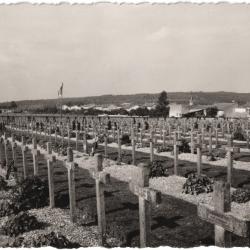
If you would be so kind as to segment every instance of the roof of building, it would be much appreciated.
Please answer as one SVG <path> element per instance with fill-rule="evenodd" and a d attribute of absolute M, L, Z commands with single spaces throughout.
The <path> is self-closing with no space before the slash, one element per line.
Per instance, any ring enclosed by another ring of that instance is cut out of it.
<path fill-rule="evenodd" d="M 214 106 L 215 106 L 220 110 L 224 110 L 229 108 L 238 107 L 238 104 L 234 102 L 229 102 L 231 103 L 215 103 Z"/>

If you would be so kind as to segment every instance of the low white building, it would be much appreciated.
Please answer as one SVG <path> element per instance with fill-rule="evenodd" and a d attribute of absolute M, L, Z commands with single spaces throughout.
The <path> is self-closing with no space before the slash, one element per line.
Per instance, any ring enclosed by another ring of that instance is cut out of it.
<path fill-rule="evenodd" d="M 183 116 L 183 114 L 185 114 L 189 110 L 187 105 L 172 103 L 173 104 L 169 104 L 169 117 L 174 117 L 178 118 Z"/>

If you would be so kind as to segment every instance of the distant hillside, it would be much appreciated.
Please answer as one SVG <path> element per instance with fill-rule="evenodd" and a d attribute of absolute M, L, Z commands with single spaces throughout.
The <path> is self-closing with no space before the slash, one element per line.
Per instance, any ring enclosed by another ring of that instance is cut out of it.
<path fill-rule="evenodd" d="M 148 103 L 156 103 L 159 93 L 155 94 L 145 94 L 123 95 L 107 95 L 87 97 L 65 98 L 63 100 L 63 104 L 72 105 L 80 105 L 93 104 L 100 105 L 111 104 L 120 105 L 124 103 L 131 103 L 131 105 L 140 105 Z M 212 104 L 218 102 L 232 102 L 232 99 L 240 104 L 244 104 L 250 101 L 250 93 L 219 92 L 192 92 L 193 99 L 195 104 Z M 15 101 L 19 109 L 35 109 L 43 107 L 52 107 L 58 104 L 58 99 L 45 99 L 43 100 L 31 100 Z M 191 95 L 190 92 L 172 92 L 168 94 L 168 98 L 170 102 L 187 103 Z M 11 103 L 0 103 L 0 107 L 5 107 Z"/>

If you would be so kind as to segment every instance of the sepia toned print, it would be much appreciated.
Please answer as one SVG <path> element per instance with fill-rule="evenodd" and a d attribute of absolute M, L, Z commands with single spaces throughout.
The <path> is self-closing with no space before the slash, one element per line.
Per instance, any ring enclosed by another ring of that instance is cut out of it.
<path fill-rule="evenodd" d="M 233 247 L 249 247 L 250 219 L 250 88 L 248 83 L 250 79 L 250 6 L 243 4 L 139 4 L 119 4 L 68 5 L 34 5 L 21 3 L 17 5 L 0 5 L 0 219 L 0 247 L 18 248 L 51 246 L 57 248 L 104 247 L 156 247 L 163 246 L 182 248 L 202 246 Z"/>

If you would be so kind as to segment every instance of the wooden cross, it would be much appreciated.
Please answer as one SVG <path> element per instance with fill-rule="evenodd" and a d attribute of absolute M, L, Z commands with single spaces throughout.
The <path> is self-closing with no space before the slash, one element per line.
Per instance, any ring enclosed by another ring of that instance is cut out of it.
<path fill-rule="evenodd" d="M 8 156 L 9 146 L 9 139 L 8 141 L 7 136 L 4 132 L 4 144 L 5 156 L 6 166 L 8 166 L 9 162 Z"/>
<path fill-rule="evenodd" d="M 108 142 L 108 129 L 109 128 L 105 127 L 104 136 L 104 157 L 107 158 L 108 158 L 107 148 Z"/>
<path fill-rule="evenodd" d="M 186 133 L 186 128 L 187 130 L 186 125 L 186 118 L 184 118 L 183 123 L 183 130 L 184 136 Z"/>
<path fill-rule="evenodd" d="M 246 146 L 249 150 L 250 146 L 250 141 L 249 134 L 250 130 L 247 129 L 246 132 Z"/>
<path fill-rule="evenodd" d="M 75 130 L 76 140 L 75 144 L 76 146 L 76 151 L 78 151 L 79 138 L 79 134 L 77 130 Z"/>
<path fill-rule="evenodd" d="M 154 141 L 153 139 L 154 145 L 157 145 L 157 133 L 156 126 L 153 130 L 154 136 Z"/>
<path fill-rule="evenodd" d="M 233 136 L 230 134 L 226 134 L 225 136 L 227 139 L 227 146 L 229 147 L 233 147 Z"/>
<path fill-rule="evenodd" d="M 195 145 L 194 140 L 194 135 L 193 128 L 190 133 L 191 140 L 190 144 L 191 150 L 191 154 L 194 154 L 194 149 Z"/>
<path fill-rule="evenodd" d="M 38 174 L 38 157 L 40 156 L 40 152 L 37 148 L 37 142 L 35 136 L 32 140 L 33 147 L 31 151 L 32 151 L 33 159 L 34 177 L 35 176 L 39 175 Z"/>
<path fill-rule="evenodd" d="M 230 124 L 227 120 L 226 127 L 227 125 L 227 133 L 230 134 Z"/>
<path fill-rule="evenodd" d="M 50 208 L 54 208 L 55 206 L 55 199 L 54 182 L 54 169 L 56 162 L 56 156 L 52 155 L 52 151 L 51 142 L 47 142 L 47 153 L 46 158 L 47 158 L 48 176 L 48 180 L 49 192 Z"/>
<path fill-rule="evenodd" d="M 117 141 L 118 145 L 118 160 L 117 158 L 118 163 L 121 163 L 121 142 L 120 129 L 118 129 L 117 132 L 117 137 L 118 143 Z"/>
<path fill-rule="evenodd" d="M 57 141 L 57 125 L 55 128 L 55 144 Z"/>
<path fill-rule="evenodd" d="M 115 126 L 112 126 L 113 140 L 115 142 L 116 133 L 115 132 Z"/>
<path fill-rule="evenodd" d="M 221 128 L 222 138 L 224 138 L 225 129 L 225 125 L 222 121 L 221 124 Z"/>
<path fill-rule="evenodd" d="M 73 162 L 73 151 L 71 147 L 68 147 L 67 150 L 67 161 L 62 162 L 67 169 L 68 171 L 68 182 L 69 194 L 70 212 L 70 219 L 72 223 L 76 222 L 76 206 L 75 187 L 75 171 L 76 163 Z"/>
<path fill-rule="evenodd" d="M 1 168 L 3 169 L 4 166 L 3 165 L 5 158 L 5 154 L 4 141 L 2 137 L 0 139 L 0 160 Z"/>
<path fill-rule="evenodd" d="M 18 183 L 18 177 L 16 168 L 17 164 L 17 143 L 16 145 L 14 134 L 12 134 L 12 139 L 11 143 L 12 149 L 12 155 L 13 161 L 14 167 L 13 165 L 14 169 L 14 173 L 15 181 L 16 179 Z"/>
<path fill-rule="evenodd" d="M 178 162 L 179 148 L 181 145 L 181 141 L 179 140 L 174 140 L 174 147 L 173 145 L 174 151 L 174 175 L 178 175 Z"/>
<path fill-rule="evenodd" d="M 181 138 L 181 133 L 180 126 L 178 126 L 177 129 L 176 133 L 177 131 L 177 139 L 180 140 Z"/>
<path fill-rule="evenodd" d="M 201 134 L 197 134 L 197 142 L 195 146 L 197 154 L 197 174 L 200 175 L 201 175 L 202 169 L 202 153 Z"/>
<path fill-rule="evenodd" d="M 216 126 L 215 131 L 215 145 L 217 149 L 219 145 L 218 144 L 218 129 Z"/>
<path fill-rule="evenodd" d="M 238 153 L 240 152 L 240 148 L 238 147 L 227 146 L 225 149 L 227 152 L 227 156 L 226 154 L 227 160 L 227 182 L 231 184 L 232 183 L 232 179 L 233 165 L 233 153 Z"/>
<path fill-rule="evenodd" d="M 210 126 L 209 131 L 209 154 L 212 154 L 212 129 Z"/>
<path fill-rule="evenodd" d="M 87 154 L 88 152 L 88 144 L 87 137 L 87 133 L 85 130 L 83 133 L 83 152 Z"/>
<path fill-rule="evenodd" d="M 238 236 L 245 237 L 249 237 L 250 221 L 247 219 L 242 220 L 231 213 L 230 183 L 216 182 L 214 186 L 214 195 L 213 199 L 214 207 L 209 206 L 201 203 L 198 206 L 198 216 L 202 219 L 206 221 L 215 225 L 215 245 L 219 247 L 231 247 L 231 233 L 237 234 Z"/>
<path fill-rule="evenodd" d="M 136 158 L 135 143 L 134 133 L 134 129 L 132 129 L 131 132 L 131 137 L 132 151 L 132 165 L 135 165 Z"/>
<path fill-rule="evenodd" d="M 27 157 L 28 148 L 25 144 L 24 138 L 22 135 L 21 140 L 21 149 L 22 153 L 23 165 L 23 177 L 25 180 L 28 176 L 27 169 L 27 159 L 26 161 Z"/>
<path fill-rule="evenodd" d="M 204 124 L 202 122 L 201 127 L 201 144 L 204 144 L 204 139 L 205 135 L 204 131 L 205 132 Z"/>
<path fill-rule="evenodd" d="M 70 138 L 71 130 L 70 132 L 70 127 L 68 124 L 67 128 L 67 132 L 68 136 L 67 137 L 68 147 L 70 147 Z"/>
<path fill-rule="evenodd" d="M 143 144 L 143 130 L 144 129 L 140 128 L 140 143 Z"/>
<path fill-rule="evenodd" d="M 154 133 L 152 129 L 150 132 L 150 140 L 149 138 L 150 146 L 150 161 L 153 162 L 154 160 L 154 145 L 153 141 L 154 137 Z"/>
<path fill-rule="evenodd" d="M 61 143 L 63 147 L 64 144 L 64 128 L 62 124 L 61 125 L 61 134 L 60 132 L 61 136 Z"/>
<path fill-rule="evenodd" d="M 147 167 L 142 163 L 140 163 L 136 168 L 136 173 L 132 178 L 131 182 L 129 183 L 129 187 L 132 193 L 139 197 L 139 213 L 140 235 L 140 247 L 144 248 L 145 247 L 150 246 L 151 223 L 151 205 L 155 206 L 161 202 L 161 193 L 150 188 L 149 187 L 149 177 L 150 169 Z"/>
<path fill-rule="evenodd" d="M 102 154 L 97 154 L 95 155 L 96 163 L 94 171 L 92 172 L 92 176 L 95 180 L 96 184 L 96 189 L 97 209 L 98 225 L 99 237 L 98 242 L 99 240 L 99 245 L 103 246 L 106 240 L 106 228 L 105 207 L 105 198 L 104 193 L 105 185 L 110 183 L 110 175 L 107 173 L 103 171 L 103 158 Z"/>
<path fill-rule="evenodd" d="M 49 124 L 48 132 L 49 142 L 51 142 L 51 125 Z"/>
<path fill-rule="evenodd" d="M 165 128 L 162 130 L 162 134 L 163 146 L 164 148 L 166 145 L 166 129 Z"/>
<path fill-rule="evenodd" d="M 170 140 L 171 138 L 171 132 L 172 134 L 171 129 L 171 125 L 169 124 L 168 128 L 169 132 L 168 130 L 169 134 Z"/>

